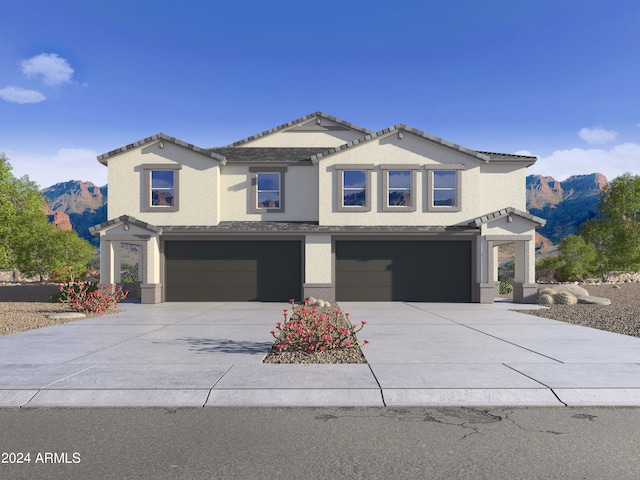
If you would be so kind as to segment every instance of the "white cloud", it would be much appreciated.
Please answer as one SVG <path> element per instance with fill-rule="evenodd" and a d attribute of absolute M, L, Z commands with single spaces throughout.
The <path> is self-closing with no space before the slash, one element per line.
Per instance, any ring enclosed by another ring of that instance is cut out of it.
<path fill-rule="evenodd" d="M 579 131 L 578 135 L 582 139 L 591 145 L 608 143 L 614 141 L 618 135 L 618 132 L 612 130 L 608 130 L 602 127 L 598 126 L 593 128 L 584 128 Z"/>
<path fill-rule="evenodd" d="M 0 98 L 8 102 L 23 104 L 29 104 L 38 103 L 46 100 L 46 97 L 38 91 L 34 90 L 28 90 L 21 87 L 11 86 L 6 86 L 0 90 Z"/>
<path fill-rule="evenodd" d="M 66 59 L 60 57 L 56 54 L 51 54 L 43 53 L 21 62 L 21 67 L 22 71 L 28 78 L 40 76 L 45 85 L 54 86 L 59 86 L 71 82 L 74 71 Z"/>
<path fill-rule="evenodd" d="M 634 143 L 623 143 L 608 149 L 583 149 L 577 148 L 554 151 L 551 155 L 539 158 L 538 162 L 527 170 L 527 174 L 536 174 L 554 177 L 557 180 L 562 181 L 573 175 L 602 173 L 609 181 L 629 171 L 634 175 L 640 175 L 640 144 Z"/>
<path fill-rule="evenodd" d="M 40 187 L 45 188 L 57 183 L 72 180 L 90 181 L 99 186 L 107 184 L 107 168 L 98 162 L 96 152 L 92 150 L 83 148 L 62 148 L 52 155 L 29 152 L 22 152 L 9 150 L 5 152 L 13 168 L 13 174 L 17 177 L 28 175 L 31 180 L 36 182 Z"/>

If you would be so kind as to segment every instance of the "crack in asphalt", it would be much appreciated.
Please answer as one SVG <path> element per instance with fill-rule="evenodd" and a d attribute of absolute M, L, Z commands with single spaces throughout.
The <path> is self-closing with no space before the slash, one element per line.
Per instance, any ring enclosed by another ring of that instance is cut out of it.
<path fill-rule="evenodd" d="M 473 435 L 483 434 L 483 426 L 489 425 L 505 421 L 522 431 L 554 435 L 562 435 L 566 432 L 550 430 L 530 428 L 520 425 L 517 420 L 512 417 L 514 410 L 491 410 L 467 407 L 445 407 L 441 408 L 397 408 L 387 409 L 382 413 L 375 415 L 359 415 L 350 413 L 340 414 L 331 414 L 327 413 L 314 416 L 315 420 L 326 422 L 346 418 L 389 418 L 401 421 L 422 422 L 428 422 L 455 427 L 460 427 L 467 432 L 458 439 L 463 441 Z M 597 416 L 586 414 L 574 414 L 571 418 L 593 420 Z"/>

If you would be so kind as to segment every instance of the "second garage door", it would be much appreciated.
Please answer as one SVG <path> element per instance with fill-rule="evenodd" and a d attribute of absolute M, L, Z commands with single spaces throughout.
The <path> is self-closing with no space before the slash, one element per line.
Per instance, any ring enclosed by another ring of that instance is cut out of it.
<path fill-rule="evenodd" d="M 335 247 L 336 267 L 336 301 L 408 301 L 431 302 L 471 302 L 471 272 L 472 258 L 470 241 L 336 241 Z"/>
<path fill-rule="evenodd" d="M 285 302 L 292 298 L 300 298 L 302 281 L 301 256 L 301 242 L 297 241 L 166 241 L 165 246 L 165 293 L 166 301 L 280 301 Z"/>

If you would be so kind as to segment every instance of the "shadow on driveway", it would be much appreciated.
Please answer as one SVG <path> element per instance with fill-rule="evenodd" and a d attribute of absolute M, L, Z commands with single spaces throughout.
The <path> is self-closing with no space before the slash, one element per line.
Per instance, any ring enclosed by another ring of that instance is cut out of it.
<path fill-rule="evenodd" d="M 216 353 L 241 354 L 258 355 L 262 355 L 266 354 L 272 345 L 272 342 L 262 342 L 240 341 L 225 339 L 213 339 L 207 338 L 185 337 L 176 340 L 186 342 L 190 345 L 190 351 L 194 351 L 199 354 Z"/>

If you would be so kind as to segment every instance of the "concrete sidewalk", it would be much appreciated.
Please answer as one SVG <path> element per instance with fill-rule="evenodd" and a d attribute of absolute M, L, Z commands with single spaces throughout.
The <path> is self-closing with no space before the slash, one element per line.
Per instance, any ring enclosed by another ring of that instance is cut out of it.
<path fill-rule="evenodd" d="M 89 319 L 0 338 L 0 407 L 152 406 L 191 407 L 214 406 L 472 406 L 640 405 L 640 339 L 596 330 L 509 311 L 513 304 L 354 303 L 344 301 L 341 306 L 354 322 L 368 321 L 359 337 L 370 342 L 364 349 L 369 365 L 277 365 L 260 363 L 273 341 L 269 332 L 280 319 L 286 304 L 262 303 L 172 303 L 152 305 L 124 304 L 122 313 Z"/>

